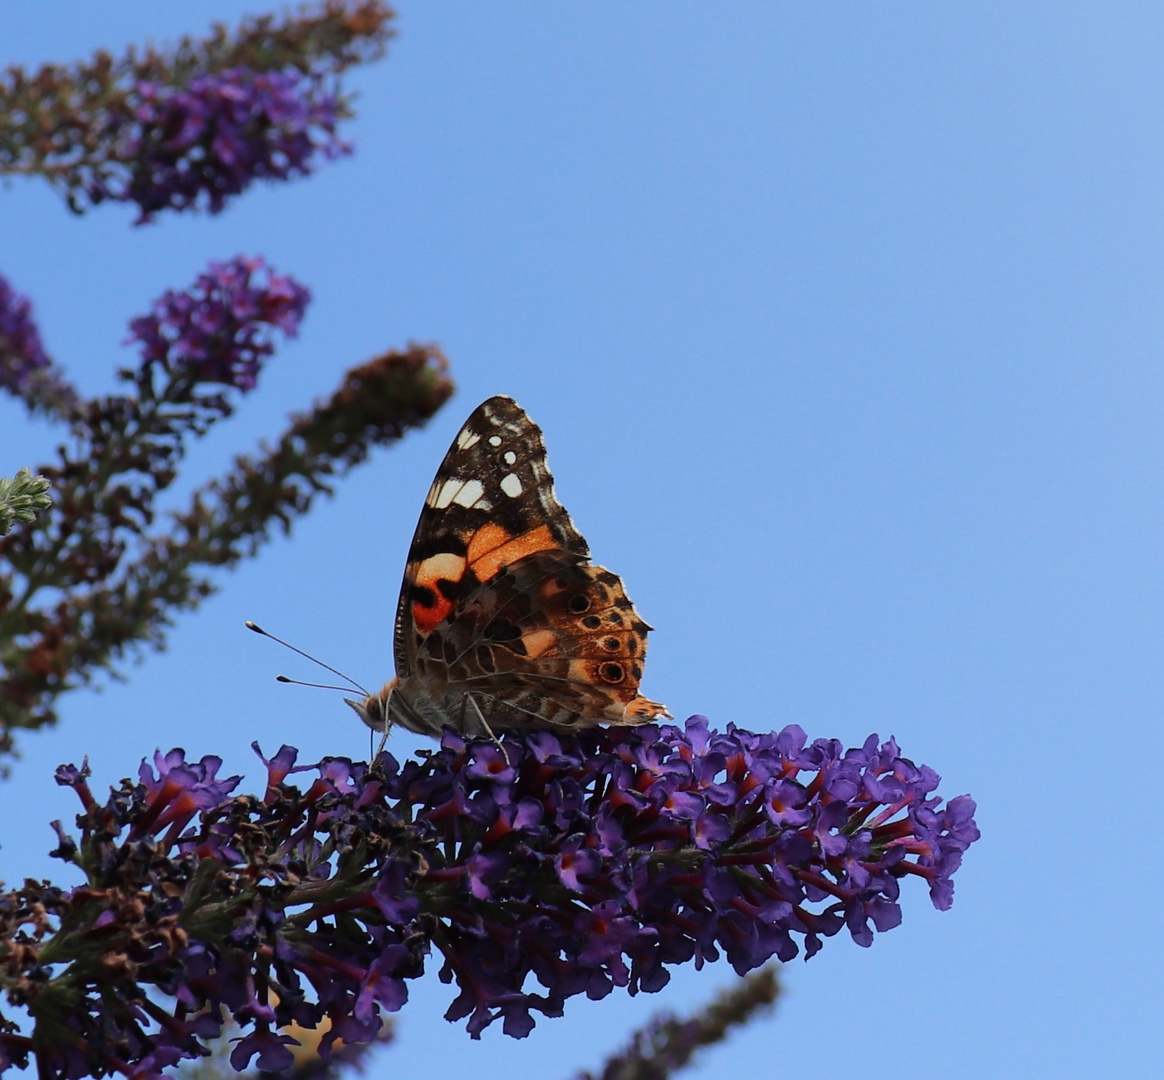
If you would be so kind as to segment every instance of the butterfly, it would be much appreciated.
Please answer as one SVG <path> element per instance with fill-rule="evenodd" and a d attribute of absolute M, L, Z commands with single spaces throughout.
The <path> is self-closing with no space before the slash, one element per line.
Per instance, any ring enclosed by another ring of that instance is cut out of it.
<path fill-rule="evenodd" d="M 640 618 L 616 574 L 590 562 L 590 548 L 555 495 L 541 431 L 514 399 L 498 395 L 483 402 L 466 420 L 443 459 L 422 508 L 407 561 L 395 621 L 394 652 L 396 677 L 362 702 L 346 699 L 367 726 L 386 734 L 392 724 L 438 738 L 446 726 L 471 737 L 539 727 L 563 731 L 602 724 L 637 725 L 671 717 L 665 706 L 638 695 L 650 626 Z"/>

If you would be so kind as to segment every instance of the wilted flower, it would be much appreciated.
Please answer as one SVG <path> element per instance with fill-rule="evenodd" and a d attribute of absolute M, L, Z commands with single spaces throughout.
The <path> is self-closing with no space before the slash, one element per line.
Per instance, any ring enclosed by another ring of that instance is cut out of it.
<path fill-rule="evenodd" d="M 277 274 L 260 257 L 237 257 L 225 263 L 213 262 L 187 292 L 168 291 L 154 303 L 152 313 L 130 321 L 131 340 L 140 343 L 144 369 L 158 365 L 168 374 L 188 372 L 196 382 L 222 383 L 244 391 L 254 389 L 262 362 L 275 351 L 269 328 L 274 327 L 293 338 L 310 299 L 310 291 L 288 275 Z"/>

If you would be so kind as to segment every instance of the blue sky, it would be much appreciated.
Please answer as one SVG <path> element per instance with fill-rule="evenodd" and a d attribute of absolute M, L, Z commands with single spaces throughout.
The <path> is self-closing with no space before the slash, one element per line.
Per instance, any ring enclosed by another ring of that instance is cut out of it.
<path fill-rule="evenodd" d="M 0 878 L 59 877 L 48 820 L 76 813 L 50 771 L 88 753 L 99 784 L 115 783 L 157 746 L 219 755 L 257 784 L 249 742 L 297 744 L 305 757 L 367 754 L 367 735 L 337 697 L 276 685 L 275 673 L 315 673 L 241 628 L 250 617 L 375 686 L 390 675 L 391 612 L 420 501 L 453 432 L 481 398 L 511 393 L 543 427 L 562 502 L 655 628 L 643 690 L 675 711 L 766 730 L 790 723 L 855 744 L 875 730 L 942 774 L 944 795 L 974 794 L 983 835 L 957 876 L 954 909 L 940 914 L 906 881 L 903 925 L 865 949 L 835 937 L 814 961 L 789 964 L 779 1013 L 704 1056 L 691 1077 L 795 1075 L 828 1064 L 943 1077 L 1149 1075 L 1159 1070 L 1161 841 L 1152 839 L 1159 801 L 1149 767 L 1164 751 L 1162 242 L 1164 194 L 1164 10 L 1158 4 L 475 4 L 404 0 L 389 59 L 357 73 L 356 155 L 305 181 L 254 191 L 218 218 L 168 219 L 142 230 L 118 207 L 75 220 L 42 184 L 15 181 L 0 190 L 0 271 L 33 300 L 49 348 L 89 393 L 110 388 L 127 322 L 165 288 L 186 286 L 209 259 L 260 253 L 315 292 L 301 337 L 265 370 L 260 390 L 189 457 L 186 488 L 214 474 L 336 384 L 345 368 L 406 340 L 439 341 L 449 353 L 460 392 L 427 430 L 361 468 L 294 530 L 240 570 L 124 683 L 64 699 L 60 727 L 22 740 L 24 756 L 0 791 Z M 399 1043 L 376 1060 L 373 1079 L 402 1068 L 490 1080 L 593 1068 L 656 1008 L 694 1008 L 734 977 L 716 965 L 679 973 L 662 994 L 580 1001 L 518 1043 L 491 1028 L 479 1044 L 440 1018 L 452 995 L 431 973 L 399 1016 Z M 263 8 L 224 0 L 89 5 L 40 0 L 5 5 L 0 59 L 32 65 L 177 35 Z M 43 459 L 55 437 L 0 401 L 0 474 Z"/>

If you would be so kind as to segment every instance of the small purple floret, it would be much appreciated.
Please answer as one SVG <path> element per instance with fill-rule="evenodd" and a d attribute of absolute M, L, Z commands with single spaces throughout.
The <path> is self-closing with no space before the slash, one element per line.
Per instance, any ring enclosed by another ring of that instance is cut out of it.
<path fill-rule="evenodd" d="M 296 1045 L 296 1040 L 289 1036 L 272 1032 L 264 1024 L 252 1033 L 240 1039 L 230 1055 L 230 1063 L 235 1070 L 242 1072 L 248 1068 L 252 1057 L 258 1056 L 257 1069 L 268 1072 L 281 1072 L 289 1068 L 294 1062 L 294 1057 L 287 1045 Z"/>
<path fill-rule="evenodd" d="M 218 779 L 217 774 L 223 759 L 209 754 L 196 763 L 186 763 L 184 750 L 175 749 L 164 755 L 159 751 L 155 753 L 153 769 L 143 760 L 139 769 L 139 779 L 147 794 L 145 812 L 135 825 L 134 832 L 143 836 L 148 830 L 158 831 L 167 825 L 172 828 L 171 841 L 199 811 L 207 811 L 223 802 L 240 781 L 241 776 Z"/>

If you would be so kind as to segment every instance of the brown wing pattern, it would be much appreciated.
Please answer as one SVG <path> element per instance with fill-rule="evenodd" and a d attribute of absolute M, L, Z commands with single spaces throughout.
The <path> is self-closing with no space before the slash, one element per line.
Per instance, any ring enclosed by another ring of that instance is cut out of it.
<path fill-rule="evenodd" d="M 402 679 L 413 673 L 418 650 L 437 626 L 448 621 L 459 603 L 510 564 L 539 551 L 564 551 L 584 560 L 590 556 L 588 546 L 555 496 L 541 432 L 514 400 L 498 395 L 482 403 L 465 422 L 443 460 L 427 496 L 414 535 L 398 603 L 394 647 L 397 675 Z"/>
<path fill-rule="evenodd" d="M 397 678 L 356 708 L 362 719 L 377 730 L 386 730 L 388 715 L 411 730 L 438 736 L 442 725 L 477 734 L 524 727 L 573 728 L 605 723 L 638 724 L 669 715 L 664 707 L 638 696 L 649 626 L 638 616 L 617 575 L 590 563 L 588 546 L 555 496 L 540 430 L 511 398 L 495 396 L 479 406 L 464 424 L 445 457 L 426 498 L 413 539 L 397 609 L 395 652 Z"/>
<path fill-rule="evenodd" d="M 565 728 L 606 723 L 639 724 L 666 714 L 664 708 L 638 696 L 649 626 L 638 616 L 617 575 L 566 551 L 539 551 L 524 557 L 461 600 L 440 632 L 426 639 L 417 658 L 417 673 L 436 686 L 444 685 L 451 700 L 471 695 L 494 730 L 538 726 Z"/>

